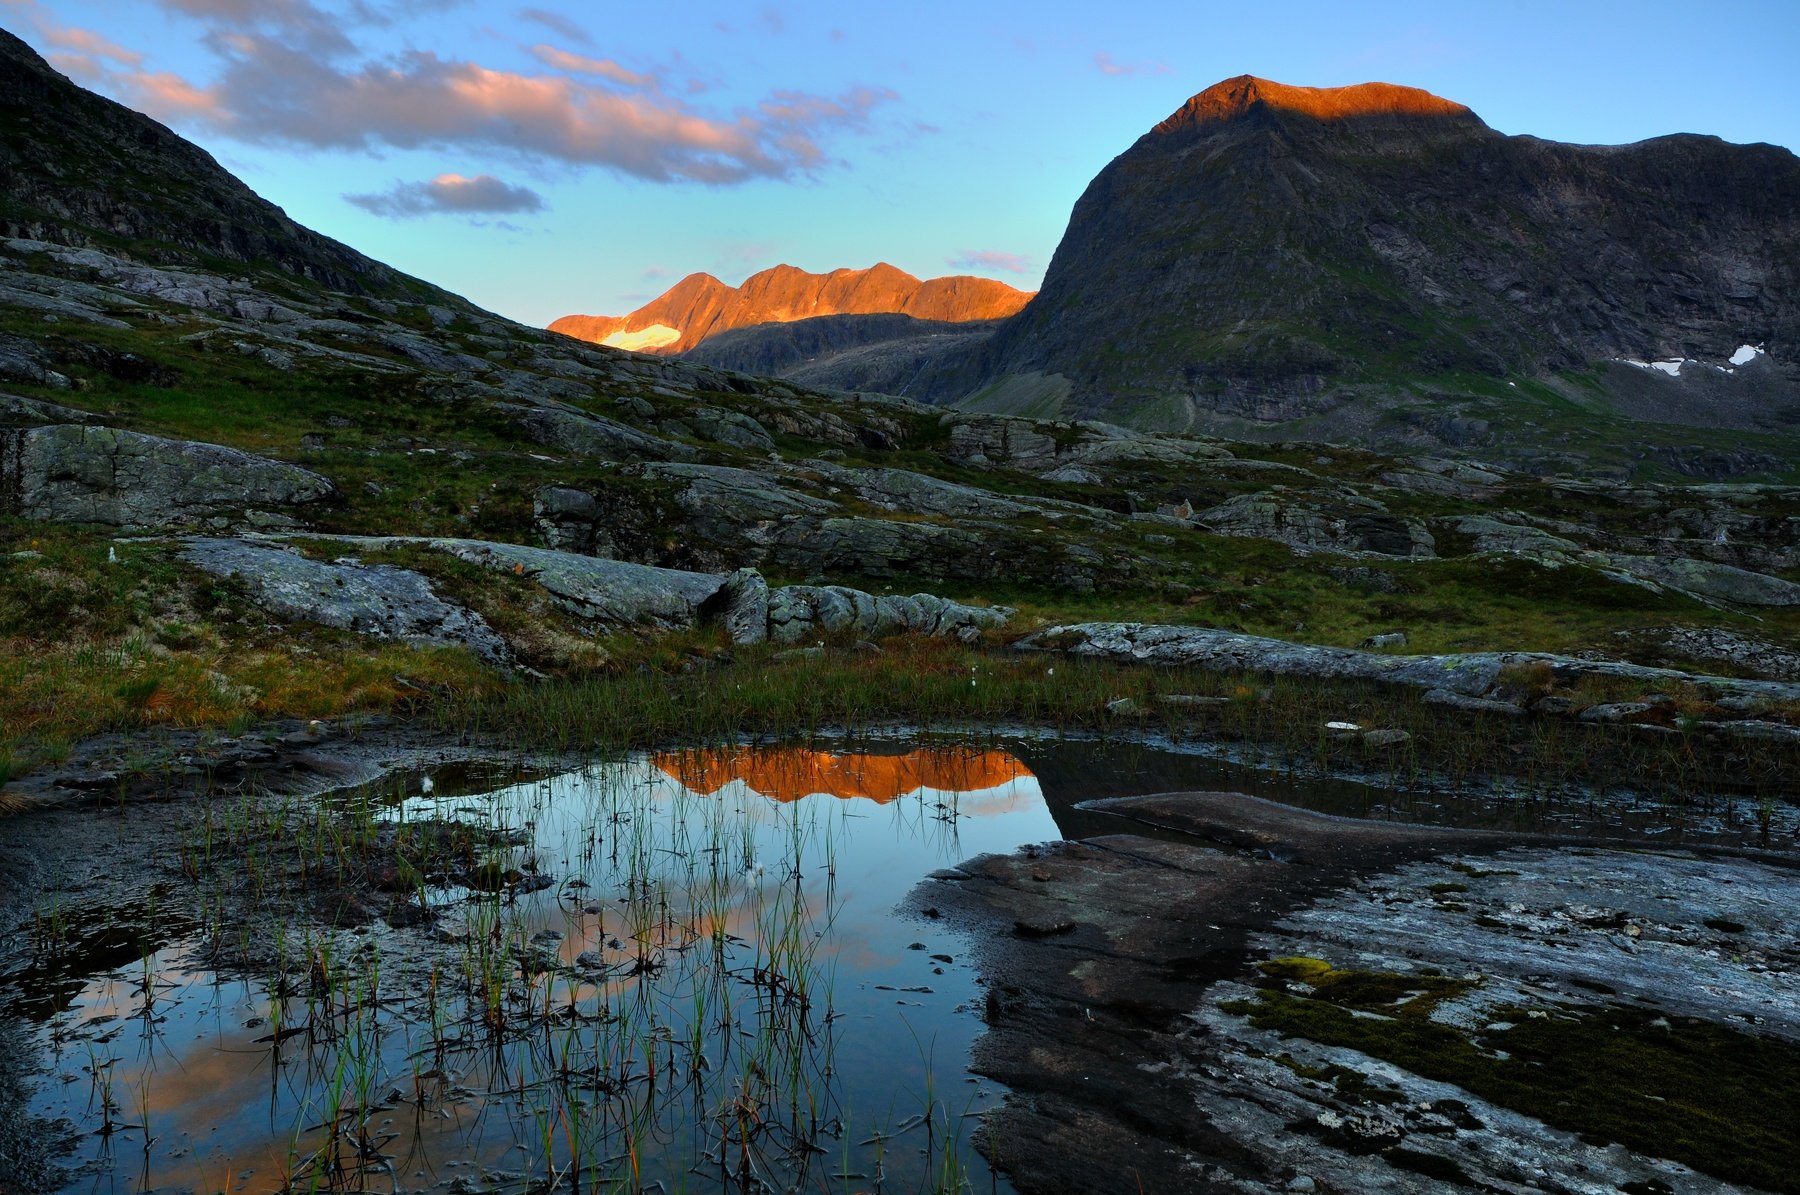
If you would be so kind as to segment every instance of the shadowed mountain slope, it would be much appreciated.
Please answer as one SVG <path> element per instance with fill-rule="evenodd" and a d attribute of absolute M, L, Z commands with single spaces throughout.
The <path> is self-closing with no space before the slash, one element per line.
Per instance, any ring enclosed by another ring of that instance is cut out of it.
<path fill-rule="evenodd" d="M 294 276 L 344 293 L 430 300 L 462 307 L 467 303 L 301 226 L 219 166 L 209 154 L 148 117 L 70 83 L 21 40 L 0 29 L 0 235 L 130 253 L 136 259 L 161 265 L 225 268 L 227 264 Z"/>
<path fill-rule="evenodd" d="M 1495 132 L 1464 106 L 1406 87 L 1294 88 L 1246 76 L 1223 82 L 1194 97 L 1105 168 L 1080 197 L 1038 297 L 978 351 L 940 360 L 929 381 L 930 396 L 991 409 L 1097 415 L 1164 429 L 1315 420 L 1306 431 L 1381 442 L 1379 423 L 1395 394 L 1422 379 L 1459 397 L 1486 395 L 1506 410 L 1505 381 L 1541 380 L 1629 416 L 1776 430 L 1800 415 L 1800 160 L 1786 149 L 1683 134 L 1622 146 L 1578 146 Z M 1734 365 L 1744 345 L 1767 351 Z M 1689 361 L 1672 372 L 1653 363 Z"/>

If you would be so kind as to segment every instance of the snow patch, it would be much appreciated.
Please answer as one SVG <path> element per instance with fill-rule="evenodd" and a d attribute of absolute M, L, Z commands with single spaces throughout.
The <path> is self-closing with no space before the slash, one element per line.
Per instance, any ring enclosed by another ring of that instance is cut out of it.
<path fill-rule="evenodd" d="M 1625 364 L 1641 369 L 1660 371 L 1671 377 L 1679 377 L 1682 366 L 1690 362 L 1680 359 L 1659 360 L 1651 362 L 1635 359 L 1626 358 L 1620 360 Z"/>
<path fill-rule="evenodd" d="M 663 347 L 680 339 L 682 334 L 678 329 L 659 323 L 640 330 L 620 331 L 609 335 L 600 342 L 603 346 L 632 351 L 639 351 Z"/>
<path fill-rule="evenodd" d="M 1729 359 L 1732 366 L 1742 366 L 1749 363 L 1759 356 L 1764 355 L 1764 351 L 1761 347 L 1745 344 L 1737 348 Z"/>

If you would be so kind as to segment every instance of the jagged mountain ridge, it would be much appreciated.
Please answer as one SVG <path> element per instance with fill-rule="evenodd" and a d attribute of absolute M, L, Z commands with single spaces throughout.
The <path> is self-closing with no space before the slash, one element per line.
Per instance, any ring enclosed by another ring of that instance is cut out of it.
<path fill-rule="evenodd" d="M 668 355 L 687 352 L 713 336 L 736 329 L 839 315 L 903 315 L 922 321 L 959 323 L 1003 318 L 1020 310 L 1033 296 L 995 280 L 971 276 L 947 276 L 923 281 L 885 262 L 866 269 L 839 269 L 821 275 L 783 264 L 751 275 L 741 286 L 731 287 L 708 273 L 691 274 L 644 307 L 622 317 L 571 315 L 552 321 L 549 329 L 611 347 Z"/>
<path fill-rule="evenodd" d="M 1800 401 L 1793 361 L 1800 342 L 1800 160 L 1784 148 L 1681 134 L 1623 146 L 1581 146 L 1497 133 L 1466 107 L 1419 90 L 1376 83 L 1347 88 L 1292 88 L 1245 75 L 1201 92 L 1103 169 L 1077 203 L 1037 299 L 977 350 L 939 361 L 923 387 L 932 399 L 951 401 L 1013 392 L 1013 408 L 1103 415 L 1157 427 L 1207 426 L 1210 415 L 1276 422 L 1320 414 L 1357 396 L 1357 388 L 1428 376 L 1541 377 L 1595 370 L 1600 390 L 1634 393 L 1659 379 L 1614 361 L 1694 360 L 1723 366 L 1739 345 L 1760 345 L 1762 389 L 1729 418 L 1776 426 Z"/>

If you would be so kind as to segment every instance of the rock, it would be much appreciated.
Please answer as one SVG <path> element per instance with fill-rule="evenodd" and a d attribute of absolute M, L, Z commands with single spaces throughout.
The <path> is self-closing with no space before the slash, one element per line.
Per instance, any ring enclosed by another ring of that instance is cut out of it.
<path fill-rule="evenodd" d="M 1703 598 L 1743 605 L 1778 607 L 1800 606 L 1800 584 L 1725 564 L 1684 558 L 1619 555 L 1605 555 L 1605 562 L 1637 578 Z"/>
<path fill-rule="evenodd" d="M 540 444 L 580 456 L 620 460 L 691 460 L 696 454 L 694 449 L 653 435 L 617 421 L 571 408 L 555 407 L 531 407 L 501 404 L 499 409 L 512 415 L 527 435 Z"/>
<path fill-rule="evenodd" d="M 1105 708 L 1110 715 L 1121 717 L 1135 716 L 1141 708 L 1136 701 L 1130 698 L 1119 698 L 1107 702 Z"/>
<path fill-rule="evenodd" d="M 259 508 L 292 508 L 322 500 L 335 492 L 330 480 L 305 469 L 218 445 L 174 440 L 111 428 L 63 424 L 0 432 L 0 510 L 26 518 L 144 528 L 192 524 L 215 517 L 229 517 Z"/>
<path fill-rule="evenodd" d="M 1361 739 L 1364 746 L 1378 749 L 1392 747 L 1411 741 L 1412 735 L 1407 731 L 1399 729 L 1375 729 L 1363 732 Z"/>
<path fill-rule="evenodd" d="M 1768 679 L 1786 679 L 1800 676 L 1800 653 L 1764 639 L 1717 627 L 1671 627 L 1631 632 L 1619 632 L 1620 638 L 1651 644 L 1673 655 L 1712 664 L 1722 664 L 1732 669 Z"/>
<path fill-rule="evenodd" d="M 1777 722 L 1751 719 L 1739 721 L 1701 723 L 1704 728 L 1732 737 L 1795 744 L 1800 744 L 1800 726 Z"/>
<path fill-rule="evenodd" d="M 1629 720 L 1645 714 L 1654 708 L 1651 704 L 1643 702 L 1625 702 L 1593 705 L 1582 709 L 1578 716 L 1580 721 L 1593 723 L 1600 722 L 1617 722 Z"/>
<path fill-rule="evenodd" d="M 1193 516 L 1195 521 L 1218 534 L 1268 539 L 1289 545 L 1297 550 L 1423 558 L 1435 557 L 1435 541 L 1422 522 L 1398 518 L 1375 500 L 1345 493 L 1323 506 L 1315 496 L 1275 489 L 1236 497 Z"/>
<path fill-rule="evenodd" d="M 1036 471 L 1053 467 L 1057 457 L 1057 441 L 1039 426 L 1027 420 L 977 415 L 946 415 L 943 421 L 949 428 L 949 443 L 944 455 L 954 463 L 986 465 L 991 462 L 1022 470 Z"/>
<path fill-rule="evenodd" d="M 1532 526 L 1495 519 L 1487 516 L 1466 516 L 1455 521 L 1454 527 L 1457 532 L 1472 538 L 1474 551 L 1486 554 L 1541 556 L 1563 554 L 1574 555 L 1584 550 L 1582 545 Z"/>
<path fill-rule="evenodd" d="M 771 591 L 769 598 L 769 638 L 776 642 L 797 642 L 815 634 L 845 632 L 869 638 L 904 632 L 935 636 L 953 636 L 971 628 L 977 633 L 1004 625 L 1013 611 L 1006 607 L 973 607 L 927 594 L 874 596 L 862 591 L 839 586 L 789 586 Z"/>
<path fill-rule="evenodd" d="M 1164 693 L 1156 698 L 1158 705 L 1171 705 L 1179 709 L 1211 709 L 1218 706 L 1231 704 L 1231 697 L 1200 697 L 1190 693 Z"/>
<path fill-rule="evenodd" d="M 1363 640 L 1359 646 L 1364 649 L 1378 650 L 1393 647 L 1404 647 L 1408 641 L 1406 633 L 1402 631 L 1396 631 L 1374 635 Z"/>
<path fill-rule="evenodd" d="M 1438 688 L 1428 690 L 1422 695 L 1424 703 L 1475 713 L 1499 714 L 1505 716 L 1516 716 L 1523 713 L 1522 707 L 1512 702 L 1494 698 L 1476 697 L 1446 689 Z"/>
<path fill-rule="evenodd" d="M 387 566 L 319 562 L 277 545 L 236 539 L 196 538 L 183 541 L 182 559 L 212 574 L 239 579 L 257 604 L 279 616 L 353 631 L 373 637 L 413 643 L 466 647 L 483 660 L 501 667 L 511 666 L 511 652 L 478 614 L 440 599 L 426 578 L 409 570 Z"/>
<path fill-rule="evenodd" d="M 97 417 L 83 411 L 47 401 L 0 393 L 0 428 L 26 427 L 48 424 L 76 424 L 97 422 Z"/>
<path fill-rule="evenodd" d="M 1007 519 L 1034 512 L 1041 505 L 1002 496 L 989 491 L 901 469 L 855 469 L 831 466 L 825 472 L 830 481 L 853 489 L 862 498 L 875 506 L 906 513 L 994 519 Z"/>
<path fill-rule="evenodd" d="M 660 630 L 689 628 L 722 605 L 719 600 L 728 580 L 725 576 L 649 566 L 524 546 L 458 539 L 393 540 L 416 544 L 498 571 L 526 577 L 547 590 L 558 605 L 576 617 L 611 627 L 643 627 Z"/>
<path fill-rule="evenodd" d="M 699 438 L 734 447 L 758 451 L 772 451 L 776 443 L 763 425 L 754 418 L 740 412 L 714 407 L 698 407 L 689 412 L 688 419 Z"/>
<path fill-rule="evenodd" d="M 769 629 L 770 590 L 766 580 L 754 570 L 740 569 L 727 577 L 719 595 L 724 605 L 722 620 L 732 641 L 739 644 L 754 644 L 767 641 Z"/>
<path fill-rule="evenodd" d="M 1509 669 L 1548 666 L 1557 683 L 1573 683 L 1587 677 L 1623 678 L 1652 686 L 1689 685 L 1720 700 L 1739 697 L 1776 701 L 1800 700 L 1800 683 L 1738 679 L 1541 653 L 1506 652 L 1402 656 L 1296 643 L 1201 627 L 1122 623 L 1085 623 L 1048 628 L 1022 639 L 1016 646 L 1022 650 L 1061 651 L 1073 655 L 1157 665 L 1181 665 L 1229 674 L 1260 673 L 1338 680 L 1368 680 L 1474 699 L 1488 699 L 1501 689 L 1502 674 Z M 1493 712 L 1519 713 L 1516 703 L 1493 700 Z"/>

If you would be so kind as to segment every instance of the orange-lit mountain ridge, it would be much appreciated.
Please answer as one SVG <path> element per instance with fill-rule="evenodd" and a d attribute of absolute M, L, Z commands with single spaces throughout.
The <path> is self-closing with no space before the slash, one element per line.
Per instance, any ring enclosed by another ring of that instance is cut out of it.
<path fill-rule="evenodd" d="M 863 270 L 841 269 L 818 275 L 785 264 L 754 274 L 735 289 L 709 274 L 694 273 L 648 304 L 623 317 L 569 315 L 550 323 L 551 330 L 607 346 L 666 355 L 681 353 L 719 333 L 739 328 L 837 315 L 899 314 L 926 321 L 965 322 L 999 319 L 1019 311 L 1033 296 L 1001 282 L 972 276 L 948 276 L 923 281 L 884 262 Z"/>

